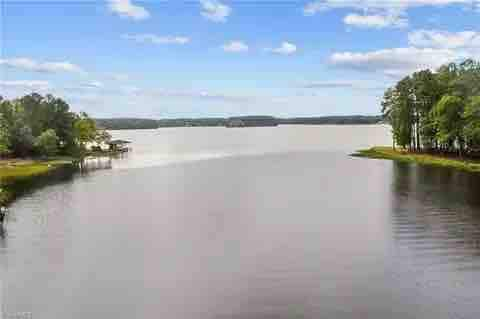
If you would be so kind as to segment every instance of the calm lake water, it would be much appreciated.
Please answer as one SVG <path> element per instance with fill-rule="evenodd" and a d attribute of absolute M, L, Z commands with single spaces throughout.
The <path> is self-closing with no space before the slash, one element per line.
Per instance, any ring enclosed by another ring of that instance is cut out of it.
<path fill-rule="evenodd" d="M 283 126 L 275 128 L 227 129 L 223 128 L 187 128 L 114 132 L 115 138 L 131 139 L 134 151 L 125 158 L 96 164 L 110 168 L 90 172 L 35 191 L 16 202 L 0 237 L 0 264 L 4 318 L 73 318 L 77 319 L 160 318 L 178 319 L 331 318 L 408 319 L 479 318 L 478 295 L 480 284 L 480 176 L 444 169 L 349 157 L 349 153 L 359 148 L 390 143 L 389 128 L 382 126 Z"/>

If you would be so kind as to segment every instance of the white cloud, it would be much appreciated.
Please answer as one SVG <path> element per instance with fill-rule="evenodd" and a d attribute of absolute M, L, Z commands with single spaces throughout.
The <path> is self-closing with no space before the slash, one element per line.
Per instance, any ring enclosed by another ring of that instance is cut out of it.
<path fill-rule="evenodd" d="M 446 63 L 455 62 L 468 58 L 480 59 L 480 32 L 474 31 L 469 31 L 453 32 L 433 30 L 418 30 L 408 33 L 409 47 L 387 49 L 365 52 L 342 52 L 334 53 L 330 58 L 330 63 L 335 66 L 363 71 L 380 72 L 388 76 L 395 77 L 400 77 L 422 69 L 430 69 L 434 70 Z"/>
<path fill-rule="evenodd" d="M 213 93 L 205 91 L 177 91 L 161 89 L 149 89 L 129 88 L 125 88 L 125 93 L 133 96 L 145 98 L 152 98 L 157 99 L 161 97 L 175 98 L 180 99 L 196 99 L 213 101 L 234 102 L 243 102 L 247 101 L 251 99 L 251 97 L 245 96 L 241 96 L 218 93 Z"/>
<path fill-rule="evenodd" d="M 334 9 L 351 9 L 361 11 L 364 15 L 352 14 L 348 15 L 344 18 L 344 22 L 350 25 L 366 28 L 367 27 L 377 28 L 388 27 L 402 27 L 408 25 L 408 19 L 405 14 L 410 8 L 431 6 L 432 7 L 439 7 L 451 5 L 462 5 L 471 7 L 480 6 L 480 0 L 388 0 L 317 0 L 311 2 L 304 6 L 303 11 L 305 15 L 310 16 L 314 15 L 318 13 Z"/>
<path fill-rule="evenodd" d="M 408 27 L 408 20 L 399 15 L 391 14 L 385 14 L 361 15 L 352 13 L 346 16 L 343 20 L 345 24 L 362 28 L 376 28 L 378 29 L 390 27 L 399 28 Z"/>
<path fill-rule="evenodd" d="M 266 49 L 267 51 L 279 54 L 286 55 L 290 55 L 296 53 L 297 49 L 296 45 L 293 44 L 288 42 L 281 42 L 283 43 L 279 46 L 281 47 L 273 48 L 268 48 Z"/>
<path fill-rule="evenodd" d="M 406 48 L 397 48 L 366 52 L 362 53 L 352 52 L 345 52 L 335 53 L 330 57 L 330 61 L 334 66 L 364 71 L 377 72 L 381 72 L 386 75 L 395 77 L 407 75 L 409 73 L 422 69 L 435 69 L 442 65 L 456 60 L 461 57 L 457 52 L 449 49 L 422 48 L 408 47 Z"/>
<path fill-rule="evenodd" d="M 27 71 L 47 73 L 54 73 L 63 72 L 78 73 L 82 74 L 87 73 L 78 66 L 69 62 L 39 62 L 29 58 L 13 58 L 11 59 L 0 59 L 0 66 L 4 66 L 23 70 Z"/>
<path fill-rule="evenodd" d="M 302 86 L 304 88 L 309 88 L 313 89 L 318 88 L 351 88 L 354 86 L 353 82 L 349 81 L 322 81 L 318 82 L 314 82 L 308 83 Z"/>
<path fill-rule="evenodd" d="M 152 34 L 138 34 L 132 35 L 126 34 L 122 36 L 125 39 L 135 41 L 141 43 L 164 44 L 172 44 L 183 45 L 189 43 L 190 39 L 188 37 L 178 36 L 160 36 Z"/>
<path fill-rule="evenodd" d="M 324 81 L 312 82 L 304 84 L 301 88 L 310 89 L 345 89 L 343 88 L 349 89 L 372 90 L 384 90 L 385 86 L 378 83 L 374 83 L 366 81 L 362 81 L 346 80 L 344 81 L 340 80 L 335 81 Z"/>
<path fill-rule="evenodd" d="M 37 81 L 21 80 L 17 80 L 15 81 L 0 81 L 0 86 L 6 87 L 9 88 L 15 88 L 34 89 L 44 89 L 49 87 L 50 86 L 48 81 Z"/>
<path fill-rule="evenodd" d="M 432 30 L 418 30 L 413 32 L 409 33 L 408 38 L 410 45 L 417 47 L 423 47 L 451 49 L 467 49 L 480 48 L 480 32 L 472 31 L 452 32 Z"/>
<path fill-rule="evenodd" d="M 115 74 L 110 74 L 110 78 L 116 81 L 127 81 L 129 79 L 129 75 L 125 74 L 117 73 L 113 73 Z"/>
<path fill-rule="evenodd" d="M 150 13 L 142 6 L 135 5 L 129 0 L 108 0 L 108 6 L 110 11 L 124 18 L 130 18 L 134 20 L 142 20 L 150 18 Z"/>
<path fill-rule="evenodd" d="M 216 0 L 199 0 L 202 8 L 201 15 L 205 18 L 214 22 L 226 22 L 232 11 L 230 7 Z"/>
<path fill-rule="evenodd" d="M 84 83 L 82 86 L 82 87 L 94 89 L 99 89 L 104 87 L 103 83 L 102 83 L 98 81 L 90 81 L 92 82 Z"/>
<path fill-rule="evenodd" d="M 227 52 L 238 53 L 243 52 L 247 52 L 249 49 L 248 45 L 241 41 L 232 41 L 222 46 L 223 50 Z"/>
<path fill-rule="evenodd" d="M 373 11 L 377 10 L 388 11 L 403 11 L 415 7 L 433 6 L 438 7 L 452 5 L 472 5 L 479 4 L 479 0 L 400 0 L 396 1 L 392 0 L 327 0 L 318 0 L 308 3 L 303 10 L 305 15 L 313 15 L 319 12 L 335 9 L 355 9 L 365 11 Z"/>

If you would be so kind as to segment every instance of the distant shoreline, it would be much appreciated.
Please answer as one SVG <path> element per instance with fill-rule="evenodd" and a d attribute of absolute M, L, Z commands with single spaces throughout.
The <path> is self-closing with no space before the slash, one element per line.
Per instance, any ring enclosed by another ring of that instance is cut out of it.
<path fill-rule="evenodd" d="M 375 159 L 383 159 L 409 163 L 415 163 L 421 165 L 425 165 L 449 168 L 460 170 L 473 173 L 480 173 L 480 160 L 450 156 L 448 155 L 424 153 L 418 153 L 412 152 L 402 149 L 397 149 L 395 150 L 391 147 L 373 147 L 369 149 L 360 150 L 351 155 L 355 157 L 359 157 Z"/>
<path fill-rule="evenodd" d="M 266 126 L 271 127 L 282 125 L 370 125 L 381 124 L 383 118 L 379 116 L 349 115 L 351 116 L 337 116 L 305 117 L 281 118 L 270 116 L 249 116 L 227 117 L 203 118 L 190 118 L 162 119 L 158 120 L 152 119 L 126 118 L 113 118 L 95 119 L 98 126 L 108 130 L 146 129 L 170 128 L 175 127 L 262 127 Z"/>

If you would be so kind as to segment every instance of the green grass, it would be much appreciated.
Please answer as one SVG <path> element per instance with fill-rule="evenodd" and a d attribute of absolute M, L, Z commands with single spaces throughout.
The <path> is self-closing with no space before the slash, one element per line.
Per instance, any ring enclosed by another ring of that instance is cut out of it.
<path fill-rule="evenodd" d="M 0 206 L 3 206 L 11 202 L 16 196 L 19 189 L 18 185 L 23 183 L 27 184 L 40 177 L 45 176 L 58 169 L 72 165 L 73 159 L 66 157 L 60 157 L 47 160 L 26 160 L 20 159 L 0 160 Z"/>
<path fill-rule="evenodd" d="M 11 179 L 15 179 L 29 177 L 38 175 L 42 175 L 56 168 L 72 163 L 72 160 L 67 158 L 57 158 L 49 160 L 41 161 L 19 160 L 10 160 L 12 161 L 5 160 L 0 162 L 0 185 Z"/>
<path fill-rule="evenodd" d="M 358 151 L 351 156 L 379 159 L 387 159 L 401 162 L 414 163 L 421 165 L 427 165 L 445 167 L 457 169 L 465 171 L 480 173 L 480 161 L 476 161 L 462 158 L 443 156 L 439 154 L 418 153 L 414 153 L 401 149 L 394 150 L 390 147 L 374 147 L 372 148 Z"/>

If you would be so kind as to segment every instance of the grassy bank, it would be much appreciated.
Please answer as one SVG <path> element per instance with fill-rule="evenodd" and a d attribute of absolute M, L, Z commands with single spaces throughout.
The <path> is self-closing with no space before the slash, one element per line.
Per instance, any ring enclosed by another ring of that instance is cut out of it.
<path fill-rule="evenodd" d="M 38 182 L 44 177 L 48 177 L 57 173 L 60 171 L 73 171 L 74 165 L 74 160 L 71 158 L 56 158 L 42 161 L 34 160 L 12 159 L 0 161 L 0 206 L 6 206 L 22 192 Z"/>
<path fill-rule="evenodd" d="M 401 149 L 394 150 L 390 147 L 375 147 L 365 150 L 360 150 L 353 154 L 352 156 L 369 158 L 394 160 L 397 161 L 411 163 L 416 163 L 422 165 L 429 165 L 452 168 L 470 172 L 480 172 L 480 161 L 476 161 L 462 158 L 443 156 L 439 154 L 418 153 L 414 153 Z"/>

